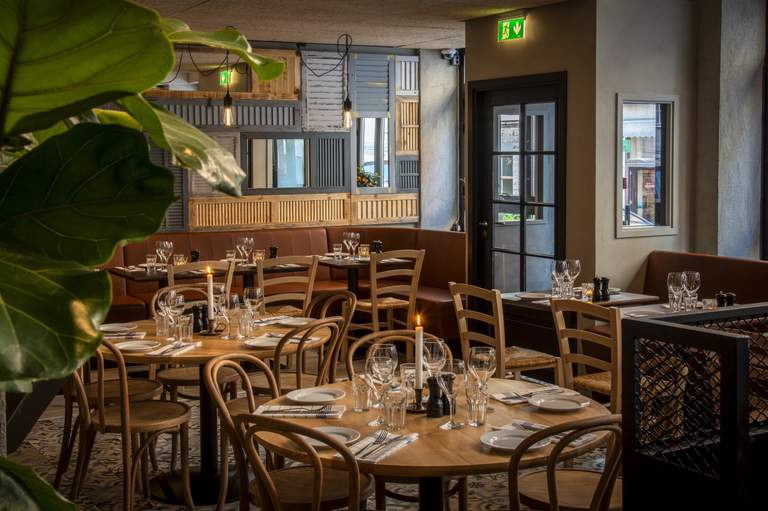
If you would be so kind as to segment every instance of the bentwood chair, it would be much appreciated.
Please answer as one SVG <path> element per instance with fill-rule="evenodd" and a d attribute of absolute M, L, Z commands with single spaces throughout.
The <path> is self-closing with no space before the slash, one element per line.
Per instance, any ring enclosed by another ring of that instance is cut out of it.
<path fill-rule="evenodd" d="M 415 346 L 415 330 L 391 330 L 370 333 L 354 342 L 349 349 L 346 358 L 346 367 L 350 380 L 355 376 L 354 361 L 354 355 L 359 349 L 367 347 L 366 359 L 370 356 L 377 345 L 388 343 L 394 344 L 403 343 L 406 353 L 413 352 L 413 349 L 406 349 Z M 419 502 L 416 498 L 386 489 L 386 483 L 411 484 L 419 484 L 417 479 L 405 477 L 383 477 L 379 476 L 375 478 L 376 492 L 376 510 L 386 510 L 386 497 L 388 496 L 394 499 L 407 502 Z M 467 511 L 467 497 L 468 489 L 466 477 L 460 477 L 453 488 L 449 487 L 450 480 L 446 478 L 443 482 L 444 508 L 451 509 L 448 500 L 452 495 L 457 495 L 459 508 L 460 511 Z M 438 340 L 437 336 L 424 332 L 424 340 Z M 452 359 L 451 350 L 447 349 L 447 356 L 449 363 Z"/>
<path fill-rule="evenodd" d="M 263 304 L 264 312 L 294 316 L 306 316 L 307 310 L 312 297 L 319 257 L 314 256 L 287 256 L 267 259 L 257 262 L 257 286 L 263 290 L 264 299 Z M 297 269 L 285 275 L 280 275 L 265 279 L 265 270 L 279 268 L 289 268 L 294 265 Z"/>
<path fill-rule="evenodd" d="M 612 415 L 604 417 L 592 418 L 567 422 L 533 433 L 522 441 L 511 456 L 508 473 L 509 485 L 509 510 L 520 511 L 522 504 L 532 509 L 554 511 L 619 511 L 622 507 L 622 484 L 619 475 L 622 450 L 621 415 Z M 606 436 L 607 449 L 603 472 L 577 468 L 558 468 L 561 456 L 571 442 L 587 434 L 601 434 Z M 546 469 L 520 473 L 521 460 L 528 448 L 537 442 L 554 435 L 561 435 L 549 454 Z"/>
<path fill-rule="evenodd" d="M 221 447 L 220 469 L 221 475 L 221 482 L 216 509 L 220 511 L 224 509 L 228 488 L 228 476 L 229 470 L 228 447 L 231 443 L 240 477 L 240 487 L 245 488 L 248 484 L 247 463 L 240 435 L 236 428 L 234 417 L 243 414 L 252 414 L 261 405 L 280 396 L 276 381 L 267 363 L 254 356 L 246 354 L 225 354 L 210 360 L 205 367 L 204 381 L 209 393 L 217 408 L 223 429 L 220 435 Z M 245 393 L 244 397 L 226 401 L 221 391 L 223 383 L 219 377 L 233 370 L 237 374 Z M 256 396 L 250 386 L 249 381 L 249 376 L 242 365 L 248 365 L 263 372 L 269 391 L 268 395 Z M 241 499 L 241 509 L 249 509 L 248 499 Z"/>
<path fill-rule="evenodd" d="M 304 325 L 296 327 L 285 333 L 276 346 L 272 357 L 274 378 L 276 379 L 279 393 L 281 395 L 296 389 L 322 385 L 331 382 L 332 367 L 338 351 L 338 347 L 346 320 L 340 316 L 332 316 L 326 318 L 314 320 Z M 269 390 L 268 379 L 263 372 L 249 374 L 250 386 L 258 393 L 263 393 Z M 304 363 L 307 358 L 303 355 L 308 351 L 319 351 L 322 346 L 324 355 L 318 362 L 318 369 L 316 374 L 309 373 Z M 295 368 L 283 369 L 279 362 L 289 342 L 295 346 L 296 363 Z"/>
<path fill-rule="evenodd" d="M 336 345 L 336 352 L 331 360 L 331 364 L 328 377 L 330 383 L 336 382 L 338 366 L 341 354 L 346 352 L 347 334 L 349 326 L 357 306 L 357 298 L 355 294 L 347 290 L 341 290 L 339 291 L 329 291 L 318 294 L 313 298 L 308 307 L 307 313 L 307 317 L 322 319 L 333 315 L 340 316 L 345 320 L 339 336 L 339 340 Z M 325 346 L 321 346 L 319 351 L 320 357 L 324 357 Z M 305 359 L 304 364 L 306 368 L 307 363 Z"/>
<path fill-rule="evenodd" d="M 104 340 L 101 349 L 96 351 L 97 369 L 97 398 L 95 403 L 89 401 L 85 386 L 77 370 L 71 377 L 78 399 L 80 432 L 77 463 L 70 498 L 75 499 L 79 493 L 87 472 L 96 435 L 100 433 L 114 433 L 122 435 L 123 508 L 128 511 L 133 509 L 134 491 L 137 475 L 140 468 L 143 491 L 149 497 L 148 458 L 158 436 L 164 433 L 178 433 L 181 438 L 181 462 L 184 500 L 188 509 L 194 509 L 190 487 L 188 449 L 188 425 L 191 413 L 189 407 L 182 403 L 155 400 L 133 401 L 129 400 L 127 370 L 121 353 L 111 342 Z M 116 363 L 119 383 L 119 398 L 111 403 L 105 399 L 106 389 L 104 374 L 104 353 L 110 354 Z"/>
<path fill-rule="evenodd" d="M 587 302 L 565 299 L 551 300 L 551 306 L 563 367 L 563 385 L 568 388 L 583 391 L 595 392 L 610 397 L 610 410 L 615 413 L 621 413 L 621 373 L 621 322 L 619 309 L 614 307 L 608 308 Z M 585 324 L 592 320 L 605 322 L 604 328 L 598 330 L 574 328 L 568 326 L 565 315 L 576 315 L 576 324 Z M 595 349 L 608 351 L 609 361 L 575 350 L 572 343 L 578 345 L 582 351 L 590 345 Z M 591 371 L 581 374 L 575 373 L 574 365 L 580 365 Z"/>
<path fill-rule="evenodd" d="M 360 473 L 358 463 L 349 448 L 331 436 L 310 427 L 275 418 L 258 415 L 239 415 L 235 421 L 241 431 L 248 462 L 256 477 L 251 483 L 241 487 L 241 492 L 246 493 L 242 488 L 247 488 L 247 495 L 240 496 L 261 509 L 291 511 L 328 511 L 342 508 L 357 511 L 363 509 L 367 497 L 373 493 L 373 481 L 370 475 Z M 292 464 L 286 467 L 276 468 L 277 463 L 265 463 L 260 455 L 259 446 L 267 451 L 267 457 L 271 455 L 267 446 L 261 443 L 259 435 L 264 433 L 280 436 L 294 443 L 299 452 L 302 464 Z M 331 451 L 335 451 L 344 463 L 345 469 L 331 469 L 323 465 L 317 452 L 306 439 L 317 440 L 328 446 Z M 241 499 L 241 509 L 248 509 L 243 507 Z"/>
<path fill-rule="evenodd" d="M 169 264 L 167 267 L 167 275 L 168 287 L 175 286 L 175 274 L 185 272 L 202 271 L 204 272 L 209 269 L 215 272 L 224 272 L 224 277 L 223 282 L 225 286 L 225 295 L 229 296 L 231 289 L 235 267 L 235 261 L 217 261 L 200 261 L 178 265 Z M 195 278 L 205 278 L 205 272 L 200 275 L 195 275 Z"/>
<path fill-rule="evenodd" d="M 449 289 L 452 296 L 458 324 L 462 354 L 467 363 L 472 341 L 494 347 L 499 356 L 495 377 L 503 379 L 510 370 L 519 381 L 522 372 L 543 369 L 550 369 L 554 371 L 554 381 L 559 384 L 561 377 L 560 359 L 558 357 L 530 349 L 514 346 L 506 346 L 505 332 L 501 292 L 495 289 L 490 290 L 475 286 L 450 282 Z"/>
<path fill-rule="evenodd" d="M 371 321 L 367 323 L 357 323 L 353 322 L 350 326 L 350 332 L 359 330 L 377 332 L 381 330 L 394 330 L 397 325 L 409 329 L 414 328 L 416 298 L 425 251 L 409 249 L 370 254 L 370 298 L 358 300 L 357 310 L 371 317 Z M 381 262 L 388 259 L 400 259 L 403 264 L 391 269 L 380 269 Z M 399 320 L 395 317 L 395 311 L 405 311 L 405 321 Z M 382 329 L 381 312 L 387 315 Z"/>

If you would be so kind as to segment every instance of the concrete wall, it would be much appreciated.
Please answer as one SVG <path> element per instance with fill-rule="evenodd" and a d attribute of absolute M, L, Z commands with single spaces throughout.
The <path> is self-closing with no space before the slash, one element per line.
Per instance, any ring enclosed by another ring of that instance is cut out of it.
<path fill-rule="evenodd" d="M 420 133 L 421 139 L 420 155 L 421 177 L 421 227 L 433 229 L 449 229 L 456 220 L 458 212 L 457 201 L 458 159 L 458 95 L 459 85 L 458 68 L 448 64 L 437 50 L 423 50 L 420 55 L 420 119 L 426 120 L 427 124 L 422 121 Z"/>
<path fill-rule="evenodd" d="M 599 274 L 607 276 L 619 287 L 638 287 L 645 258 L 654 249 L 689 250 L 692 213 L 690 189 L 695 166 L 696 118 L 696 22 L 695 3 L 688 0 L 597 0 L 596 88 L 596 142 L 595 151 L 597 208 L 595 214 L 596 267 Z M 677 235 L 617 239 L 615 235 L 616 221 L 616 93 L 674 95 L 679 96 L 677 176 L 678 188 L 677 226 L 679 230 Z"/>
<path fill-rule="evenodd" d="M 503 43 L 497 42 L 497 16 L 468 21 L 466 25 L 466 72 L 468 81 L 539 74 L 563 71 L 568 72 L 566 172 L 566 251 L 568 256 L 582 258 L 582 276 L 594 275 L 595 267 L 595 156 L 595 0 L 571 0 L 567 2 L 531 9 L 527 15 L 525 39 Z"/>

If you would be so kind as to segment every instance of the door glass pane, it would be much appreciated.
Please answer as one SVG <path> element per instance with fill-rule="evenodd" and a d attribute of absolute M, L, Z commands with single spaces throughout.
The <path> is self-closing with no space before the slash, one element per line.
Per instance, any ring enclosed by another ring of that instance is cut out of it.
<path fill-rule="evenodd" d="M 509 151 L 513 152 L 520 151 L 520 105 L 507 105 L 494 107 L 494 151 Z"/>
<path fill-rule="evenodd" d="M 275 141 L 276 148 L 275 155 L 276 160 L 275 163 L 277 179 L 277 187 L 282 188 L 303 187 L 305 183 L 304 139 L 280 139 Z"/>
<path fill-rule="evenodd" d="M 526 104 L 526 122 L 525 151 L 554 151 L 555 125 L 555 102 L 548 102 L 546 103 Z"/>
<path fill-rule="evenodd" d="M 520 251 L 520 206 L 512 204 L 495 204 L 492 226 L 493 230 L 493 242 L 494 248 L 516 251 Z"/>
<path fill-rule="evenodd" d="M 550 291 L 552 286 L 551 282 L 552 280 L 550 267 L 552 259 L 548 258 L 532 257 L 525 257 L 526 291 Z"/>
<path fill-rule="evenodd" d="M 492 252 L 493 262 L 493 288 L 498 289 L 503 293 L 520 291 L 520 256 L 516 254 L 510 254 L 502 252 Z"/>
<path fill-rule="evenodd" d="M 525 239 L 525 252 L 542 255 L 554 256 L 555 250 L 555 211 L 553 207 L 535 206 L 526 206 Z"/>
<path fill-rule="evenodd" d="M 497 198 L 501 200 L 519 200 L 520 194 L 520 156 L 516 155 L 502 155 L 494 157 L 494 174 L 496 177 L 496 190 Z"/>
<path fill-rule="evenodd" d="M 530 202 L 537 202 L 554 203 L 555 191 L 555 155 L 526 155 L 527 173 L 526 200 Z"/>

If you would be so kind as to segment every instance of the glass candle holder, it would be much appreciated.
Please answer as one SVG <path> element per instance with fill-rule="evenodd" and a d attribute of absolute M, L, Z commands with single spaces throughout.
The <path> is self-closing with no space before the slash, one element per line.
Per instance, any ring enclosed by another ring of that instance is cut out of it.
<path fill-rule="evenodd" d="M 358 248 L 358 256 L 361 258 L 369 258 L 370 256 L 370 245 L 368 244 L 360 244 Z"/>

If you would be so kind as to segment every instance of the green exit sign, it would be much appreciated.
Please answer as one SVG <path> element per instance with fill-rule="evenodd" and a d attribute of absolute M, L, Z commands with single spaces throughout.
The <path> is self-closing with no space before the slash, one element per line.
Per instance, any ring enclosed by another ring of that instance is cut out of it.
<path fill-rule="evenodd" d="M 219 70 L 219 85 L 224 86 L 228 85 L 228 84 L 232 85 L 232 76 L 233 69 L 227 70 Z"/>
<path fill-rule="evenodd" d="M 500 20 L 498 23 L 498 40 L 499 42 L 525 38 L 525 18 L 523 17 L 511 18 L 513 19 Z"/>

